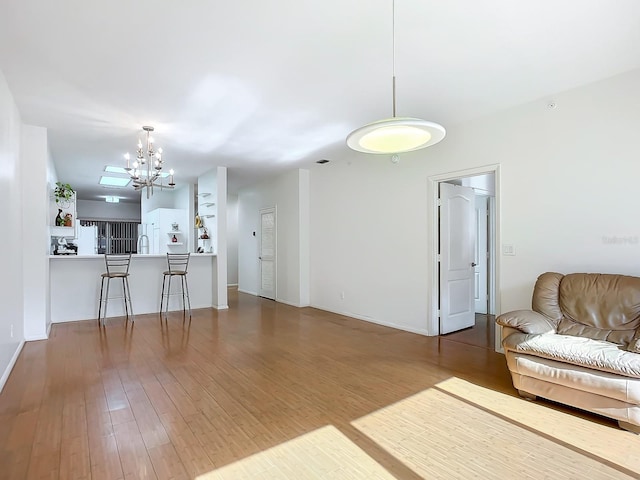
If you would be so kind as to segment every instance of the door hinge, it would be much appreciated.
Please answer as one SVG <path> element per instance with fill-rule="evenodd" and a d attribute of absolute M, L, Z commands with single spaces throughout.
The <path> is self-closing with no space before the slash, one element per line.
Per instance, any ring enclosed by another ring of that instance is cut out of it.
<path fill-rule="evenodd" d="M 438 198 L 437 201 L 437 206 L 442 206 L 442 202 L 440 198 Z"/>
<path fill-rule="evenodd" d="M 437 261 L 440 262 L 441 262 L 441 254 L 437 254 Z"/>
<path fill-rule="evenodd" d="M 441 310 L 438 310 L 437 313 L 437 318 L 441 318 Z"/>

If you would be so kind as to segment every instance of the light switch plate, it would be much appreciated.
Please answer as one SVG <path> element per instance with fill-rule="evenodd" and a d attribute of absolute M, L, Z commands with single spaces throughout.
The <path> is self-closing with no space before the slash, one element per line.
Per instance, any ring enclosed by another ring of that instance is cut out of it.
<path fill-rule="evenodd" d="M 514 245 L 508 244 L 503 244 L 502 247 L 502 251 L 503 255 L 508 256 L 515 256 L 516 254 Z"/>

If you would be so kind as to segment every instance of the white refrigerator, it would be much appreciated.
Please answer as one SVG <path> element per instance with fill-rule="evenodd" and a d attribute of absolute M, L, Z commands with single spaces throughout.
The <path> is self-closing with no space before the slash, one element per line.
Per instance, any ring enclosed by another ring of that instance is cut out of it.
<path fill-rule="evenodd" d="M 92 226 L 77 226 L 77 237 L 75 241 L 78 248 L 77 255 L 90 255 L 98 253 L 98 227 L 94 225 Z"/>

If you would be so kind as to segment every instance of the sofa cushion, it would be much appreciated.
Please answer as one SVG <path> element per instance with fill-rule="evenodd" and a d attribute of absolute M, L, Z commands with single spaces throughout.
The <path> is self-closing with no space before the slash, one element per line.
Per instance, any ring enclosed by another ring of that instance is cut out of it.
<path fill-rule="evenodd" d="M 547 334 L 539 335 L 520 333 L 515 333 L 503 339 L 503 346 L 507 350 L 528 354 L 594 369 L 622 375 L 634 378 L 640 378 L 640 354 L 622 350 L 619 346 L 607 341 L 595 340 L 588 338 L 555 334 Z"/>
<path fill-rule="evenodd" d="M 532 310 L 533 310 L 551 319 L 556 325 L 564 317 L 559 304 L 559 287 L 564 275 L 554 272 L 546 272 L 539 276 L 534 287 L 532 302 Z"/>
<path fill-rule="evenodd" d="M 587 325 L 573 321 L 567 318 L 563 318 L 559 323 L 557 327 L 557 334 L 576 336 L 590 338 L 596 340 L 603 340 L 620 345 L 628 345 L 635 333 L 635 330 L 620 330 L 604 329 Z"/>
<path fill-rule="evenodd" d="M 559 304 L 565 318 L 581 324 L 606 330 L 634 330 L 640 326 L 640 278 L 622 275 L 576 273 L 563 276 L 559 286 Z"/>

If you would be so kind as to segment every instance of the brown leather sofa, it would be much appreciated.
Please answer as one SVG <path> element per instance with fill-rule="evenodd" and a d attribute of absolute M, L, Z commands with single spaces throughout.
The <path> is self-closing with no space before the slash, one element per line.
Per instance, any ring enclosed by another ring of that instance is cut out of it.
<path fill-rule="evenodd" d="M 500 315 L 495 321 L 502 326 L 502 343 L 514 386 L 523 397 L 534 399 L 538 396 L 616 419 L 622 428 L 640 433 L 640 278 L 621 275 L 576 273 L 567 275 L 549 272 L 541 275 L 535 284 L 532 301 L 532 310 L 517 310 Z"/>

